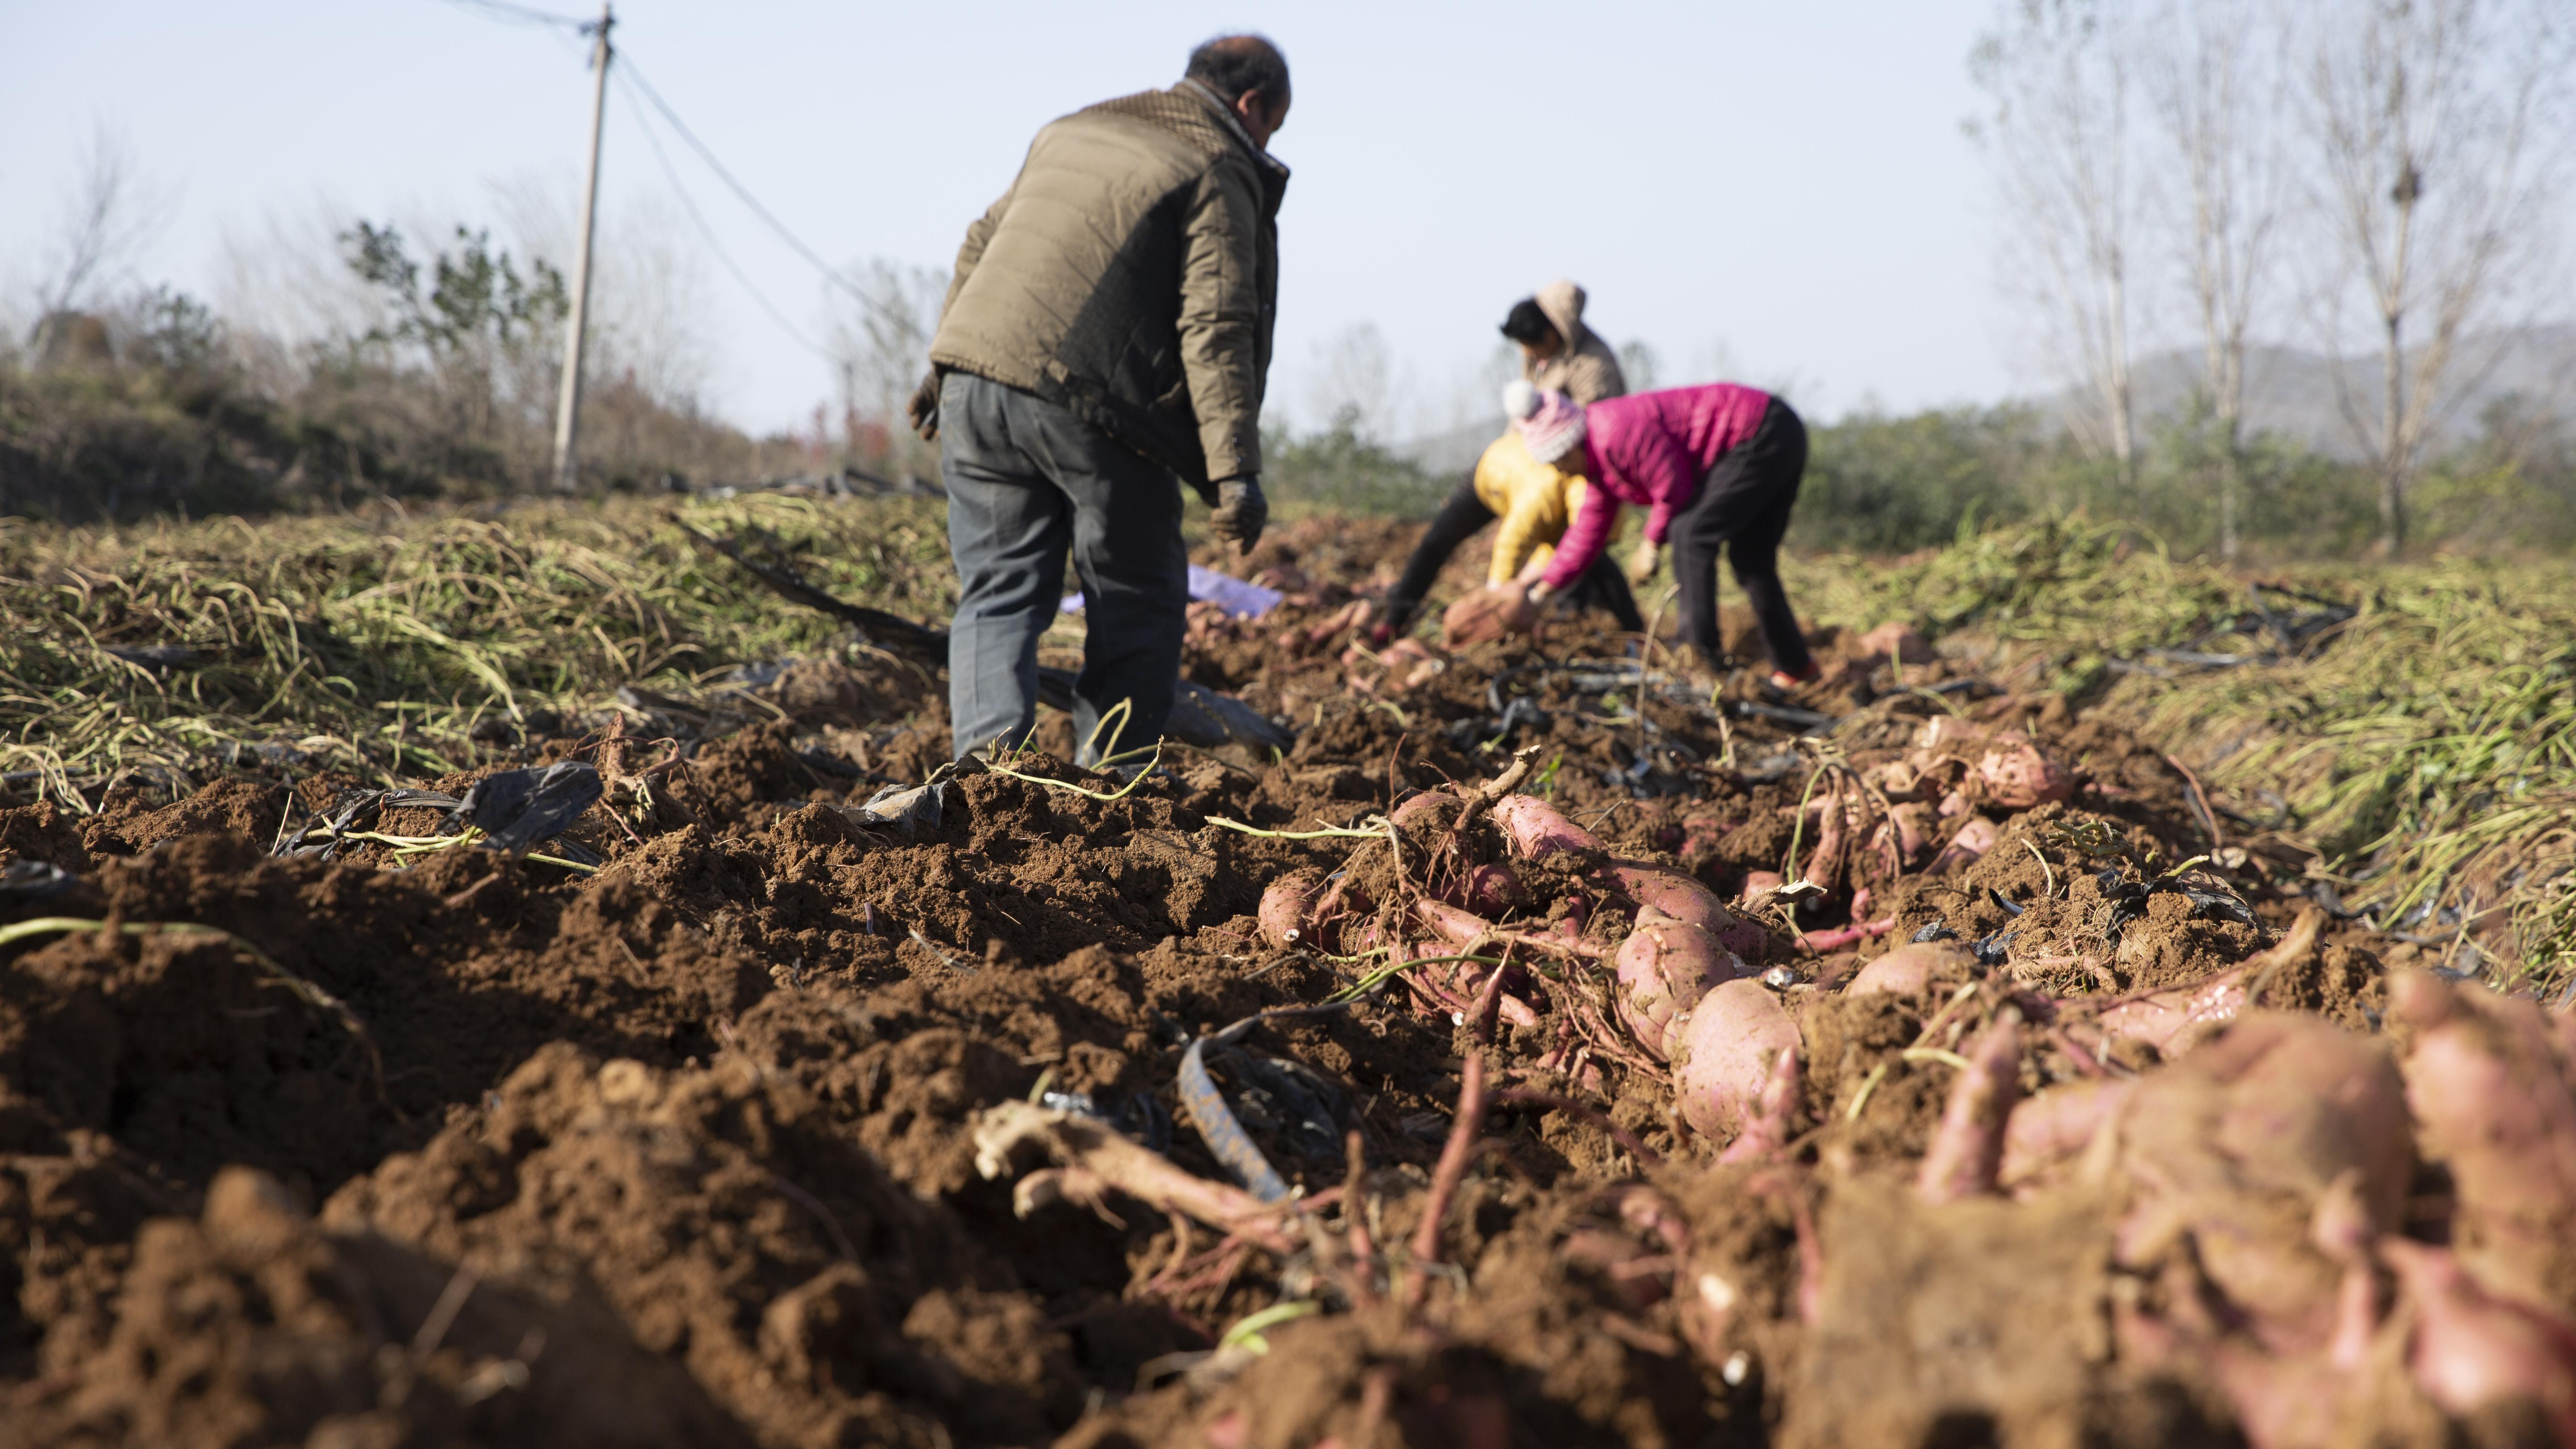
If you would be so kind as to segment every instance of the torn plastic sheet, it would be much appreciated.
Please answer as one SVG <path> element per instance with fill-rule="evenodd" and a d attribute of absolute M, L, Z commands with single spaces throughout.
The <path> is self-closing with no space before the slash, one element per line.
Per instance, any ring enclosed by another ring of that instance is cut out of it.
<path fill-rule="evenodd" d="M 1264 1021 L 1335 1013 L 1357 1004 L 1355 1000 L 1269 1010 L 1240 1020 L 1218 1032 L 1194 1039 L 1183 1055 L 1177 1083 L 1182 1107 L 1210 1151 L 1239 1183 L 1265 1202 L 1281 1201 L 1289 1195 L 1289 1187 L 1256 1146 L 1224 1099 L 1205 1063 L 1207 1048 L 1230 1046 Z"/>
<path fill-rule="evenodd" d="M 922 841 L 936 835 L 943 820 L 945 781 L 937 780 L 910 788 L 890 785 L 877 791 L 864 805 L 856 808 L 842 807 L 842 812 L 852 823 L 862 827 L 895 831 L 911 841 Z"/>
<path fill-rule="evenodd" d="M 513 853 L 523 852 L 571 827 L 604 793 L 604 782 L 594 765 L 567 760 L 538 771 L 532 768 L 501 772 L 476 781 L 449 814 L 450 827 L 472 826 L 482 830 L 492 848 Z"/>
<path fill-rule="evenodd" d="M 53 863 L 22 858 L 0 869 L 0 902 L 24 902 L 48 899 L 67 893 L 79 883 L 76 875 Z"/>

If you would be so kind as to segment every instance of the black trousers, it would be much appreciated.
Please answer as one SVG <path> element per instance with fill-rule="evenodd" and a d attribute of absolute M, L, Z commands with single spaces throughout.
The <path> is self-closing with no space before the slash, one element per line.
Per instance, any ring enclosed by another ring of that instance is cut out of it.
<path fill-rule="evenodd" d="M 1497 517 L 1476 494 L 1471 480 L 1461 482 L 1448 497 L 1408 559 L 1404 573 L 1382 606 L 1381 617 L 1398 629 L 1409 623 L 1453 552 Z M 1641 633 L 1646 627 L 1624 575 L 1605 553 L 1578 581 L 1568 595 L 1581 607 L 1597 607 L 1609 612 L 1624 630 Z"/>
<path fill-rule="evenodd" d="M 1717 460 L 1704 477 L 1697 498 L 1673 518 L 1668 541 L 1673 549 L 1673 570 L 1680 592 L 1685 636 L 1711 668 L 1720 666 L 1726 655 L 1718 624 L 1716 568 L 1721 548 L 1749 601 L 1773 668 L 1802 676 L 1814 666 L 1778 574 L 1777 557 L 1802 480 L 1808 449 L 1807 429 L 1789 405 L 1774 397 L 1752 435 Z"/>

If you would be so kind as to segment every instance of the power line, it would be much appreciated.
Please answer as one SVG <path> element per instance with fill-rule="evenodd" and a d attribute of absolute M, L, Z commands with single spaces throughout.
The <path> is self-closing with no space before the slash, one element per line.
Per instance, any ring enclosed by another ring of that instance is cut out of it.
<path fill-rule="evenodd" d="M 634 91 L 628 89 L 620 91 L 635 110 L 638 126 L 673 189 L 709 247 L 745 291 L 781 330 L 826 362 L 836 361 L 832 354 L 803 333 L 764 294 L 722 244 L 714 230 L 679 177 L 661 141 L 641 108 L 636 106 Z M 631 80 L 640 87 L 640 77 L 633 77 L 631 62 L 612 71 L 612 78 L 623 85 Z"/>
<path fill-rule="evenodd" d="M 781 330 L 817 356 L 832 363 L 839 360 L 802 331 L 764 294 L 723 244 L 679 176 L 650 119 L 635 103 L 637 93 L 719 178 L 773 233 L 831 284 L 868 309 L 876 305 L 834 266 L 798 237 L 736 177 L 692 131 L 635 65 L 630 51 L 620 49 L 610 77 L 620 85 L 656 160 L 707 245 L 750 297 Z M 550 12 L 504 0 L 446 0 L 451 4 L 472 9 L 511 23 L 544 26 L 586 35 L 596 32 L 599 22 Z"/>
<path fill-rule="evenodd" d="M 589 34 L 597 28 L 598 21 L 563 15 L 513 3 L 508 0 L 447 0 L 451 5 L 479 11 L 493 18 L 512 23 L 559 27 L 582 34 Z"/>
<path fill-rule="evenodd" d="M 780 239 L 812 265 L 822 276 L 864 306 L 872 306 L 872 301 L 833 266 L 796 236 L 736 178 L 694 134 L 635 67 L 630 54 L 627 58 L 626 74 L 674 130 L 720 178 Z"/>

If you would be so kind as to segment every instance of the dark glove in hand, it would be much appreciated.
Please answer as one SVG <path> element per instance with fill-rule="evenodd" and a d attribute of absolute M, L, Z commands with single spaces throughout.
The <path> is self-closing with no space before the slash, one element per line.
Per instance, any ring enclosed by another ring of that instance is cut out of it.
<path fill-rule="evenodd" d="M 913 430 L 925 441 L 936 441 L 938 434 L 941 377 L 937 368 L 928 371 L 907 404 L 906 413 Z"/>
<path fill-rule="evenodd" d="M 1266 526 L 1268 504 L 1256 477 L 1223 480 L 1217 485 L 1218 500 L 1209 520 L 1216 537 L 1236 544 L 1240 555 L 1250 555 Z"/>

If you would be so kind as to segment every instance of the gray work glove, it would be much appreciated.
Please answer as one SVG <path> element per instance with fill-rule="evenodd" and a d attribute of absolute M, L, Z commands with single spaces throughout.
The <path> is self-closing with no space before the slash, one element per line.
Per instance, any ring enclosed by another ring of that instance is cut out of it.
<path fill-rule="evenodd" d="M 913 429 L 925 442 L 937 440 L 939 428 L 941 374 L 935 366 L 928 372 L 906 405 L 907 417 Z"/>
<path fill-rule="evenodd" d="M 1236 544 L 1240 555 L 1248 556 L 1254 549 L 1265 527 L 1269 509 L 1257 477 L 1248 476 L 1220 481 L 1217 485 L 1217 500 L 1210 517 L 1211 530 L 1219 538 Z"/>

